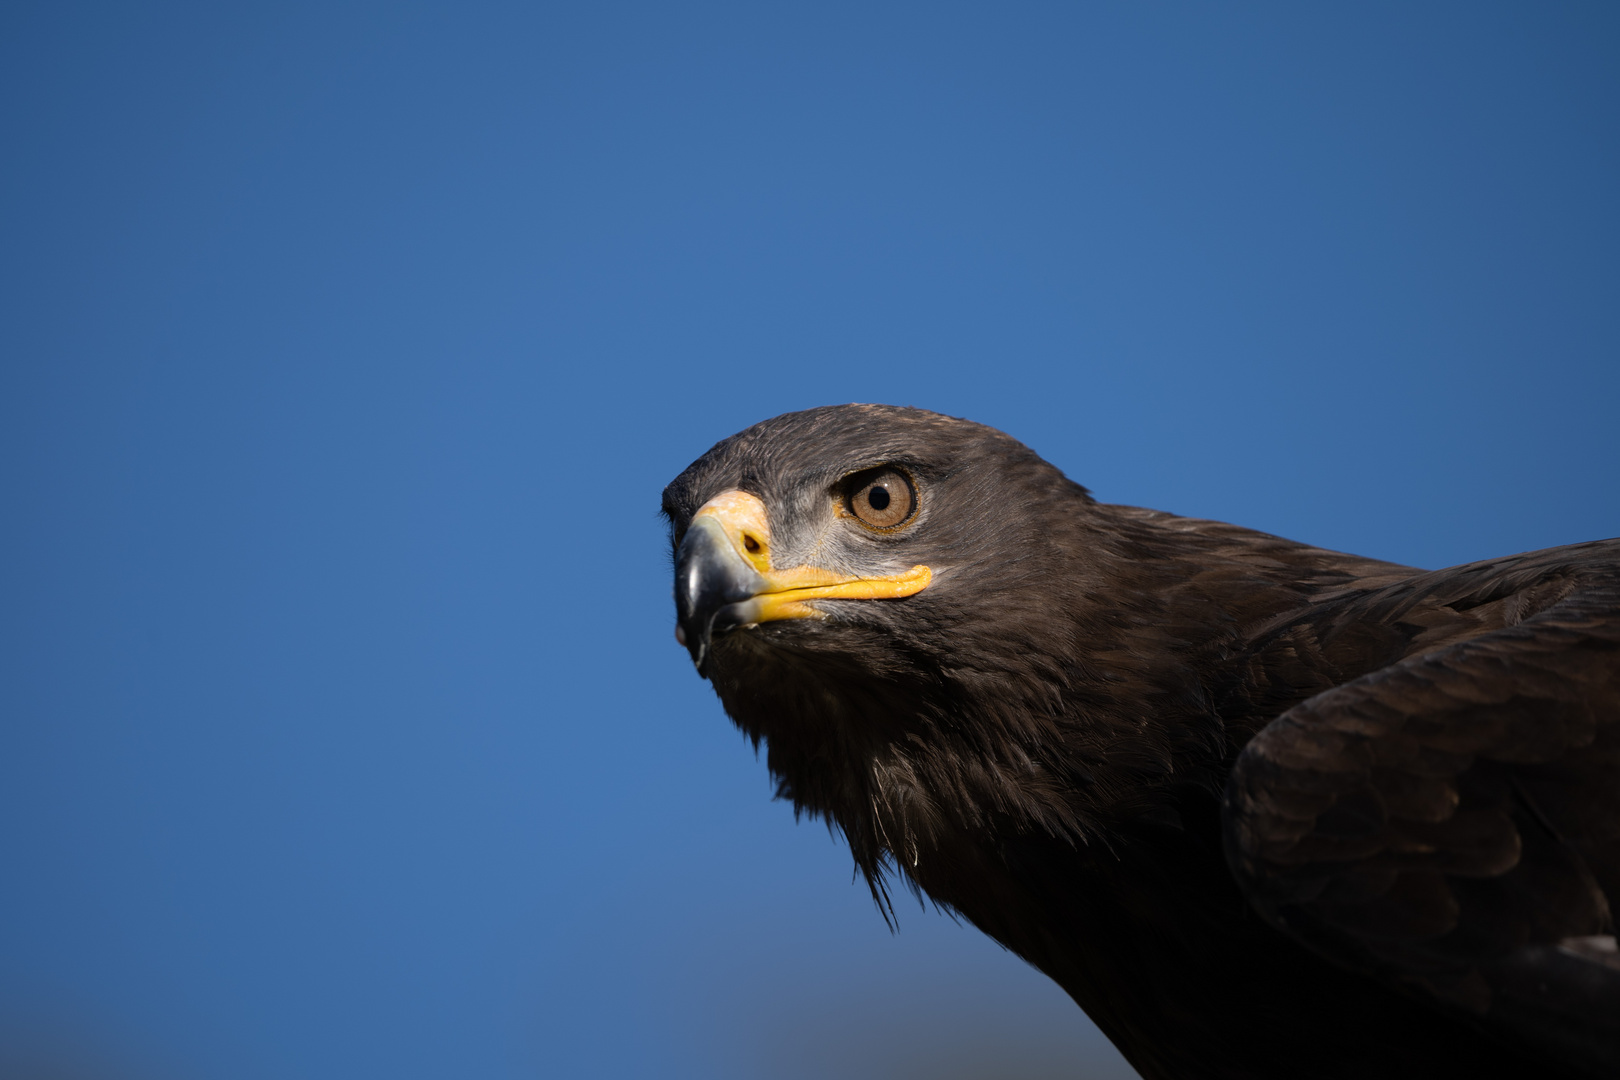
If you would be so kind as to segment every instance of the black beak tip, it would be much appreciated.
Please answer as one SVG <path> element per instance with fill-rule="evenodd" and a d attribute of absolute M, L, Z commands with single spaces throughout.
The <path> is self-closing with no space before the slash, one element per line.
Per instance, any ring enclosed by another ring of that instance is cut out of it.
<path fill-rule="evenodd" d="M 704 633 L 687 633 L 687 627 L 676 627 L 676 641 L 683 644 L 692 658 L 692 665 L 698 669 L 698 675 L 708 677 L 703 670 L 703 663 L 708 657 L 708 635 Z"/>
<path fill-rule="evenodd" d="M 700 518 L 687 532 L 676 553 L 675 597 L 677 620 L 676 639 L 687 649 L 700 676 L 708 678 L 707 664 L 713 634 L 734 628 L 736 621 L 726 609 L 757 594 L 762 586 L 761 578 L 733 547 L 723 530 L 713 518 Z"/>
<path fill-rule="evenodd" d="M 682 620 L 676 624 L 675 635 L 676 642 L 686 648 L 700 676 L 707 678 L 705 663 L 709 650 L 709 634 L 699 629 L 689 630 L 687 620 Z"/>

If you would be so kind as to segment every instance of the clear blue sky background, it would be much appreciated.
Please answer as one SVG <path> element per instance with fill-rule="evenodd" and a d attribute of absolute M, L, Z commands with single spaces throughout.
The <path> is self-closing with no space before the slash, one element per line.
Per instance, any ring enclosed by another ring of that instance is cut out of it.
<path fill-rule="evenodd" d="M 189 1078 L 1025 1077 L 1129 1075 L 1059 991 L 971 930 L 911 908 L 892 937 L 823 828 L 797 824 L 674 641 L 659 489 L 714 440 L 779 411 L 852 400 L 913 404 L 979 419 L 1017 435 L 1106 499 L 1235 521 L 1319 544 L 1431 567 L 1620 533 L 1620 16 L 1613 4 L 920 4 L 106 5 L 12 3 L 0 10 L 0 1028 L 11 1053 L 76 1054 L 106 1074 Z"/>

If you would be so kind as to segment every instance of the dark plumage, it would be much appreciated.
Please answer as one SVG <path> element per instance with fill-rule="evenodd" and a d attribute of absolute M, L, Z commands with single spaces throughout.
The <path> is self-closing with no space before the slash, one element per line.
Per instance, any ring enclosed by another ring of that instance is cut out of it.
<path fill-rule="evenodd" d="M 889 873 L 964 917 L 1059 982 L 1145 1077 L 1620 1076 L 1620 964 L 1610 900 L 1620 896 L 1620 540 L 1575 545 L 1431 573 L 1323 550 L 1224 524 L 1099 503 L 1020 443 L 988 427 L 912 409 L 845 405 L 775 417 L 718 444 L 666 488 L 663 506 L 673 528 L 681 634 L 735 722 L 760 743 L 784 798 L 838 826 L 876 894 Z M 841 581 L 821 600 L 803 582 Z"/>

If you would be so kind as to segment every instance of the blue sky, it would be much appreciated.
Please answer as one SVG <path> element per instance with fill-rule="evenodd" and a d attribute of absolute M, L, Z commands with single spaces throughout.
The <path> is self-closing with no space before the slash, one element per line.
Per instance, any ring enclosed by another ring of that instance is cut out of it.
<path fill-rule="evenodd" d="M 82 1058 L 97 1075 L 186 1077 L 1031 1077 L 1130 1074 L 1061 994 L 1012 956 L 930 910 L 906 910 L 891 936 L 824 828 L 795 821 L 674 640 L 658 491 L 716 439 L 779 411 L 850 400 L 914 404 L 991 423 L 1024 440 L 1104 499 L 1229 520 L 1315 543 L 1430 567 L 1620 533 L 1620 14 L 1604 4 L 123 5 L 12 3 L 0 23 L 0 861 L 0 1050 Z"/>

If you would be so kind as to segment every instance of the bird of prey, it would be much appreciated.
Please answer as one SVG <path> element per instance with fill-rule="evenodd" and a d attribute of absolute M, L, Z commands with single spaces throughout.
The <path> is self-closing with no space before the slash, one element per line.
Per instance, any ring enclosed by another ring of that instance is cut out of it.
<path fill-rule="evenodd" d="M 911 408 L 851 404 L 776 416 L 719 443 L 670 484 L 662 496 L 675 556 L 677 634 L 737 725 L 760 744 L 782 796 L 840 829 L 881 905 L 893 878 L 969 921 L 1059 983 L 1146 1078 L 1620 1077 L 1620 963 L 1611 904 L 1620 899 L 1620 540 L 1573 545 L 1431 572 L 1320 549 L 1231 525 L 1099 502 L 1021 443 L 987 426 Z"/>

